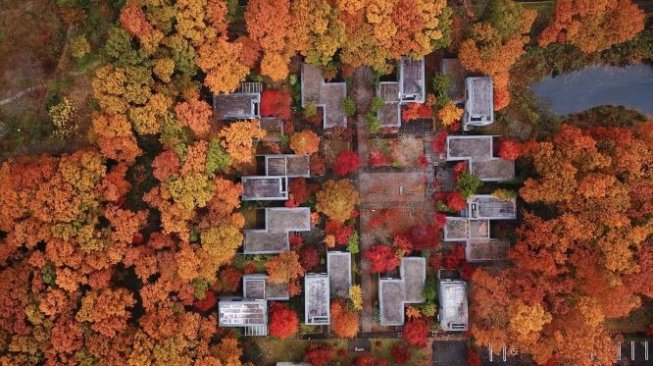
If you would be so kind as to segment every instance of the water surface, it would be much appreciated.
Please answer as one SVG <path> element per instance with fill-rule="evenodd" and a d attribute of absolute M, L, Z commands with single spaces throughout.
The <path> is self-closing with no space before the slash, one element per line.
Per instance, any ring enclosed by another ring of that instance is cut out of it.
<path fill-rule="evenodd" d="M 628 107 L 653 117 L 653 66 L 642 64 L 636 64 L 624 67 L 602 66 L 593 66 L 577 71 L 555 77 L 544 78 L 533 85 L 532 89 L 539 98 L 551 104 L 554 111 L 559 115 L 564 115 L 581 112 L 598 106 L 609 105 L 616 105 Z"/>

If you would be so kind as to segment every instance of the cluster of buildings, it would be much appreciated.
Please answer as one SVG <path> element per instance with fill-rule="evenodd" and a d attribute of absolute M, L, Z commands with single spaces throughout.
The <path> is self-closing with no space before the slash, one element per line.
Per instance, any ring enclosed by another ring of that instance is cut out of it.
<path fill-rule="evenodd" d="M 489 195 L 473 195 L 467 199 L 467 208 L 455 216 L 447 217 L 444 229 L 444 241 L 464 243 L 467 260 L 472 262 L 504 259 L 510 243 L 491 237 L 491 223 L 497 220 L 516 220 L 516 200 L 505 200 Z M 222 298 L 219 302 L 219 325 L 223 327 L 243 327 L 246 335 L 268 335 L 268 302 L 289 300 L 288 284 L 272 284 L 264 273 L 244 275 L 242 297 Z M 307 273 L 304 279 L 304 323 L 311 325 L 329 325 L 331 321 L 330 305 L 333 298 L 347 299 L 352 282 L 352 258 L 350 252 L 328 251 L 325 273 Z M 289 178 L 310 177 L 309 155 L 279 154 L 257 156 L 257 174 L 242 177 L 243 201 L 286 201 L 289 197 Z M 405 257 L 401 260 L 398 277 L 379 277 L 378 288 L 381 326 L 403 326 L 406 305 L 424 303 L 423 293 L 426 277 L 426 263 L 423 257 Z M 289 240 L 291 233 L 311 231 L 310 208 L 267 207 L 261 210 L 259 228 L 245 230 L 243 254 L 276 254 L 290 250 Z M 425 103 L 425 59 L 401 58 L 397 68 L 396 81 L 381 81 L 375 93 L 384 101 L 377 115 L 382 128 L 401 128 L 401 108 L 407 103 Z M 440 70 L 451 79 L 448 92 L 454 102 L 464 104 L 463 130 L 467 131 L 474 127 L 486 126 L 494 122 L 492 79 L 488 77 L 467 77 L 458 60 L 444 59 Z M 445 160 L 451 162 L 466 161 L 471 173 L 484 182 L 505 182 L 515 178 L 514 162 L 494 156 L 494 136 L 457 135 L 447 137 Z M 345 82 L 326 82 L 320 69 L 303 63 L 301 73 L 301 106 L 315 105 L 322 120 L 322 128 L 347 127 L 347 117 L 343 110 L 342 101 L 347 95 L 347 87 Z M 235 93 L 214 95 L 213 100 L 215 115 L 222 120 L 257 119 L 268 133 L 267 141 L 280 141 L 283 136 L 283 120 L 272 117 L 261 118 L 260 111 L 262 87 L 260 83 L 246 82 Z M 444 331 L 464 331 L 468 329 L 467 286 L 464 281 L 440 278 L 438 295 L 440 304 L 439 321 Z"/>

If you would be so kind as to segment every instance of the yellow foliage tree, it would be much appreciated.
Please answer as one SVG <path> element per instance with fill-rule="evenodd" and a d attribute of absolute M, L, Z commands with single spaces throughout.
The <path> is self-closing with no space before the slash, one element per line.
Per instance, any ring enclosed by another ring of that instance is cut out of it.
<path fill-rule="evenodd" d="M 357 190 L 348 179 L 343 179 L 338 181 L 329 180 L 323 185 L 321 190 L 316 194 L 317 200 L 316 210 L 324 214 L 331 219 L 342 224 L 351 217 L 352 212 L 359 201 L 359 195 Z"/>
<path fill-rule="evenodd" d="M 198 66 L 207 74 L 204 83 L 213 93 L 227 93 L 232 92 L 239 87 L 239 83 L 249 74 L 249 69 L 240 60 L 240 55 L 242 50 L 243 44 L 238 42 L 229 42 L 224 36 L 215 41 L 206 43 L 199 47 L 199 51 Z"/>
<path fill-rule="evenodd" d="M 263 139 L 266 135 L 266 131 L 261 129 L 258 121 L 237 121 L 231 123 L 228 127 L 224 128 L 219 132 L 218 136 L 222 141 L 222 145 L 226 150 L 235 163 L 250 163 L 254 157 L 254 139 Z"/>
<path fill-rule="evenodd" d="M 438 112 L 438 117 L 442 123 L 445 127 L 450 126 L 461 119 L 464 111 L 460 108 L 458 108 L 454 102 L 449 102 L 442 107 Z"/>
<path fill-rule="evenodd" d="M 288 75 L 288 59 L 278 53 L 265 53 L 261 61 L 261 71 L 262 75 L 268 76 L 274 81 L 281 81 L 286 79 Z"/>

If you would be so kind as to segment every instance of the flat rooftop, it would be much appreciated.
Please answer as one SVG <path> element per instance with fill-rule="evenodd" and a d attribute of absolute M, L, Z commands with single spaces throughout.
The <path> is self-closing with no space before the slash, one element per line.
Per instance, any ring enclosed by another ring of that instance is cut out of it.
<path fill-rule="evenodd" d="M 263 325 L 267 326 L 267 301 L 263 300 L 220 300 L 218 304 L 219 310 L 219 325 L 222 327 L 242 327 L 252 325 Z"/>
<path fill-rule="evenodd" d="M 280 154 L 278 155 L 264 155 L 266 174 L 268 176 L 285 176 L 290 178 L 295 177 L 310 177 L 310 155 Z"/>
<path fill-rule="evenodd" d="M 304 279 L 305 285 L 305 323 L 312 325 L 326 325 L 330 324 L 330 299 L 329 276 L 326 274 L 307 274 Z"/>
<path fill-rule="evenodd" d="M 440 72 L 448 78 L 449 82 L 449 86 L 447 90 L 447 95 L 455 102 L 462 102 L 465 97 L 465 76 L 466 72 L 459 59 L 442 59 L 440 67 Z"/>
<path fill-rule="evenodd" d="M 341 102 L 347 96 L 346 83 L 342 82 L 325 82 L 322 72 L 318 67 L 302 63 L 301 86 L 302 107 L 308 102 L 313 102 L 318 106 L 322 107 L 323 117 L 323 128 L 343 127 L 347 127 L 347 118 L 342 108 Z"/>
<path fill-rule="evenodd" d="M 486 160 L 493 157 L 493 136 L 485 135 L 455 135 L 451 136 L 447 136 L 447 155 L 446 157 L 448 161 L 467 160 Z"/>
<path fill-rule="evenodd" d="M 243 188 L 243 192 L 241 199 L 245 201 L 252 200 L 288 200 L 287 177 L 280 176 L 276 177 L 260 176 L 244 176 L 240 178 Z"/>
<path fill-rule="evenodd" d="M 470 172 L 481 180 L 484 181 L 507 181 L 515 178 L 515 168 L 514 161 L 500 158 L 494 158 L 486 160 L 470 160 Z"/>
<path fill-rule="evenodd" d="M 446 220 L 444 230 L 444 241 L 464 241 L 470 239 L 482 239 L 490 237 L 490 220 L 471 220 L 465 217 L 447 217 Z"/>
<path fill-rule="evenodd" d="M 508 258 L 508 253 L 510 249 L 510 244 L 508 241 L 497 239 L 473 239 L 467 241 L 465 246 L 466 260 L 470 262 L 492 261 L 505 260 Z"/>
<path fill-rule="evenodd" d="M 401 261 L 401 268 L 400 266 L 401 277 L 404 282 L 405 292 L 405 302 L 410 303 L 420 303 L 424 301 L 422 294 L 426 277 L 426 262 L 424 257 L 404 257 Z"/>
<path fill-rule="evenodd" d="M 440 311 L 439 316 L 441 329 L 447 331 L 466 331 L 468 328 L 468 314 L 467 291 L 467 283 L 457 280 L 441 280 L 439 283 L 439 289 L 438 293 L 440 300 Z"/>
<path fill-rule="evenodd" d="M 260 93 L 245 93 L 235 92 L 237 93 L 225 94 L 214 94 L 213 99 L 214 111 L 218 119 L 254 119 L 259 117 Z"/>
<path fill-rule="evenodd" d="M 349 298 L 349 292 L 352 280 L 351 265 L 351 253 L 348 252 L 332 251 L 327 252 L 327 269 L 330 282 L 330 298 L 341 298 L 345 299 Z"/>
<path fill-rule="evenodd" d="M 467 199 L 468 205 L 468 217 L 472 218 L 491 219 L 517 219 L 516 202 L 514 199 L 508 200 L 501 200 L 491 195 L 472 195 Z"/>
<path fill-rule="evenodd" d="M 471 125 L 485 125 L 493 123 L 494 108 L 492 79 L 489 77 L 469 77 L 465 79 L 467 98 L 465 105 L 464 123 Z"/>
<path fill-rule="evenodd" d="M 379 279 L 379 285 L 380 321 L 381 325 L 394 326 L 403 325 L 404 321 L 404 300 L 405 296 L 404 281 L 397 279 Z"/>
<path fill-rule="evenodd" d="M 264 274 L 247 274 L 243 276 L 243 298 L 250 300 L 262 299 L 269 300 L 289 300 L 288 283 L 272 284 L 268 282 L 268 276 Z"/>
<path fill-rule="evenodd" d="M 410 57 L 402 57 L 399 64 L 401 101 L 409 101 L 423 103 L 425 100 L 425 70 L 424 57 L 416 60 Z"/>
<path fill-rule="evenodd" d="M 265 229 L 251 229 L 245 230 L 244 249 L 244 254 L 271 254 L 289 250 L 289 232 L 302 232 L 311 230 L 310 215 L 310 208 L 306 207 L 289 208 L 283 207 L 277 208 L 265 208 L 264 212 L 265 216 Z"/>
<path fill-rule="evenodd" d="M 282 119 L 274 117 L 264 117 L 260 119 L 260 128 L 266 131 L 266 136 L 263 140 L 267 141 L 276 142 L 280 142 L 284 134 L 284 122 Z"/>

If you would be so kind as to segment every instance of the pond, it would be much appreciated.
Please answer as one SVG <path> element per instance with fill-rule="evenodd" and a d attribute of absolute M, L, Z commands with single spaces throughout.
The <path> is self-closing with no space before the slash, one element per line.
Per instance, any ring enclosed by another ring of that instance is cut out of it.
<path fill-rule="evenodd" d="M 594 66 L 555 77 L 548 77 L 539 81 L 532 86 L 532 90 L 538 97 L 552 106 L 554 112 L 559 115 L 564 115 L 581 112 L 596 107 L 606 105 L 618 105 L 634 109 L 644 114 L 653 115 L 653 66 L 642 64 L 635 64 L 624 67 L 602 66 Z"/>

